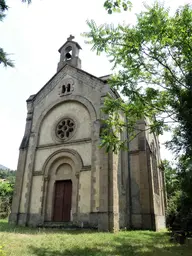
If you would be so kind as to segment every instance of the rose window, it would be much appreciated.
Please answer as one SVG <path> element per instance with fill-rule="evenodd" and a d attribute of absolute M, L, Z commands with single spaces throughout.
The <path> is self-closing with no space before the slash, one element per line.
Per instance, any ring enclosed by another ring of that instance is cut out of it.
<path fill-rule="evenodd" d="M 75 123 L 72 119 L 66 118 L 62 120 L 58 123 L 58 124 L 56 128 L 56 133 L 57 137 L 63 140 L 69 139 L 73 134 L 75 129 Z"/>

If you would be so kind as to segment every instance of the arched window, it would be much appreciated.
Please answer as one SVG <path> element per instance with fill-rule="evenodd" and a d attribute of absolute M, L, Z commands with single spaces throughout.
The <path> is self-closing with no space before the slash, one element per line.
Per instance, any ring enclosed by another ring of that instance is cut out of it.
<path fill-rule="evenodd" d="M 67 85 L 67 92 L 70 92 L 71 90 L 71 84 L 69 82 Z"/>
<path fill-rule="evenodd" d="M 70 93 L 71 91 L 72 86 L 70 85 L 72 84 L 69 83 L 62 85 L 61 91 L 61 95 L 66 95 Z"/>
<path fill-rule="evenodd" d="M 62 94 L 65 94 L 66 90 L 66 86 L 64 84 L 62 87 Z"/>
<path fill-rule="evenodd" d="M 73 92 L 74 88 L 74 83 L 73 79 L 69 78 L 67 78 L 63 80 L 63 84 L 59 86 L 59 94 L 61 97 L 67 95 L 71 94 Z"/>
<path fill-rule="evenodd" d="M 65 56 L 66 60 L 71 60 L 72 56 L 72 48 L 73 47 L 69 46 L 65 49 Z"/>

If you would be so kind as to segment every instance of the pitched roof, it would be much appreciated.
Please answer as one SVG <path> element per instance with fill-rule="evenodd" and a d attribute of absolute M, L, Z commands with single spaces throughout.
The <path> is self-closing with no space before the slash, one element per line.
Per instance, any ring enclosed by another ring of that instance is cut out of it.
<path fill-rule="evenodd" d="M 71 40 L 66 41 L 61 47 L 60 47 L 58 51 L 59 51 L 60 54 L 62 48 L 67 44 L 70 42 L 70 43 L 74 43 L 77 47 L 78 49 L 82 49 L 80 45 L 76 42 Z"/>
<path fill-rule="evenodd" d="M 66 63 L 63 67 L 62 69 L 61 69 L 57 72 L 53 76 L 36 94 L 30 95 L 30 96 L 26 101 L 28 102 L 34 100 L 35 100 L 36 96 L 49 84 L 52 80 L 53 79 L 57 76 L 57 74 L 63 70 L 63 68 L 64 70 L 66 66 L 68 66 L 77 70 L 85 74 L 90 76 L 95 79 L 99 80 L 100 82 L 105 83 L 105 81 L 104 80 L 89 73 L 83 70 L 73 66 Z"/>
<path fill-rule="evenodd" d="M 63 67 L 62 69 L 61 69 L 57 72 L 55 74 L 36 94 L 30 95 L 30 97 L 26 100 L 27 102 L 34 101 L 39 93 L 56 77 L 58 73 L 62 71 L 67 66 L 68 66 L 77 70 L 80 72 L 81 72 L 105 84 L 110 77 L 112 75 L 101 76 L 103 77 L 97 77 L 83 70 L 68 64 L 67 62 Z M 117 98 L 120 98 L 120 96 L 116 89 L 110 88 L 113 93 L 114 93 Z"/>

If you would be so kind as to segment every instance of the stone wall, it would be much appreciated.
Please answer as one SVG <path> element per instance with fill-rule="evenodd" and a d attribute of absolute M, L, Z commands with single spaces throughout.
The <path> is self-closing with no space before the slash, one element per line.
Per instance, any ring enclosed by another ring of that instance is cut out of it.
<path fill-rule="evenodd" d="M 84 214 L 88 214 L 90 213 L 91 199 L 91 180 L 91 170 L 87 170 L 80 173 L 79 190 L 79 199 L 78 197 L 79 203 L 78 201 L 79 212 Z"/>
<path fill-rule="evenodd" d="M 154 183 L 155 167 L 157 172 L 159 176 L 159 171 L 158 164 L 160 161 L 158 138 L 153 134 L 151 134 L 147 131 L 148 127 L 146 121 L 142 120 L 138 122 L 137 127 L 139 130 L 143 130 L 143 132 L 140 132 L 136 138 L 131 142 L 130 149 L 130 161 L 131 183 L 131 219 L 129 215 L 131 223 L 132 228 L 145 229 L 151 229 L 155 230 L 163 226 L 163 220 L 165 214 L 162 210 L 163 206 L 163 199 L 161 194 L 157 195 L 154 190 Z M 156 146 L 155 157 L 157 160 L 156 166 L 152 163 L 152 159 L 151 148 L 149 143 L 154 143 Z M 163 190 L 162 184 L 158 178 L 155 182 L 159 189 Z M 158 216 L 163 216 L 161 217 L 155 217 Z M 126 196 L 129 198 L 129 195 Z M 130 204 L 129 202 L 128 208 Z"/>

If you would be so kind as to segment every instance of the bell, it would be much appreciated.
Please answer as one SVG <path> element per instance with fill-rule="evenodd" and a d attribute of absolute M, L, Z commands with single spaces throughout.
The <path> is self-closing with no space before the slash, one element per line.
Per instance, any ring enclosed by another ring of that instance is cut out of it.
<path fill-rule="evenodd" d="M 72 58 L 70 57 L 72 57 L 70 53 L 68 53 L 70 52 L 66 53 L 66 57 L 68 60 Z"/>

